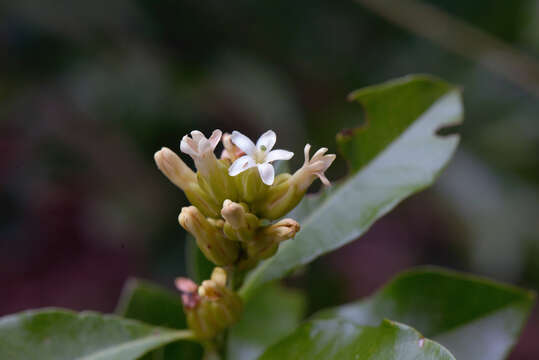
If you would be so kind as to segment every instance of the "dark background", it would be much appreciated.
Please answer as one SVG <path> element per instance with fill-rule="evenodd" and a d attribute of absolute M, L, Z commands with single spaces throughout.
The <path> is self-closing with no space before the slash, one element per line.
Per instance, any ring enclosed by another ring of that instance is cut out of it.
<path fill-rule="evenodd" d="M 408 200 L 379 222 L 362 239 L 320 259 L 289 282 L 308 291 L 311 311 L 367 295 L 398 272 L 415 265 L 432 264 L 468 271 L 539 291 L 539 91 L 538 80 L 526 72 L 539 71 L 535 60 L 539 55 L 539 2 L 532 0 L 448 0 L 430 1 L 440 13 L 462 20 L 508 44 L 508 51 L 529 56 L 529 62 L 523 81 L 510 76 L 524 69 L 510 57 L 501 73 L 484 66 L 494 55 L 482 49 L 485 44 L 454 30 L 446 34 L 450 40 L 472 44 L 464 53 L 457 54 L 446 44 L 429 40 L 377 15 L 361 4 L 349 0 L 271 1 L 154 1 L 34 1 L 0 1 L 0 294 L 0 315 L 47 305 L 112 312 L 124 281 L 129 276 L 148 278 L 170 287 L 173 277 L 184 274 L 184 233 L 177 223 L 177 214 L 186 203 L 183 194 L 164 178 L 153 164 L 153 153 L 164 145 L 179 152 L 179 139 L 191 129 L 232 131 L 236 129 L 255 138 L 270 127 L 278 133 L 278 146 L 296 152 L 292 168 L 301 162 L 304 142 L 336 152 L 335 133 L 360 122 L 359 106 L 346 103 L 346 95 L 354 89 L 411 73 L 433 73 L 463 87 L 466 116 L 459 153 L 434 187 Z M 539 359 L 539 313 L 537 307 L 511 359 Z M 328 176 L 334 179 L 344 173 L 345 163 L 340 158 Z M 429 23 L 428 14 L 417 12 L 417 24 Z"/>

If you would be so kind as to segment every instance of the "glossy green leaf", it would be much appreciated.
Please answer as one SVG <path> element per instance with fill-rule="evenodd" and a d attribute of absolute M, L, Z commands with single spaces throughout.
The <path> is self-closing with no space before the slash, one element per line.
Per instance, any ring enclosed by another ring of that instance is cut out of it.
<path fill-rule="evenodd" d="M 151 326 L 137 321 L 125 319 L 116 316 L 104 315 L 92 312 L 77 313 L 65 310 L 55 309 L 44 309 L 46 310 L 24 312 L 0 318 L 0 359 L 23 360 L 127 360 L 136 359 L 150 351 L 174 341 L 189 338 L 192 334 L 188 331 L 181 331 Z"/>
<path fill-rule="evenodd" d="M 183 311 L 181 299 L 179 293 L 167 289 L 155 284 L 137 279 L 130 279 L 126 284 L 122 292 L 116 313 L 124 317 L 142 321 L 148 324 L 176 329 L 183 329 L 187 328 L 185 316 Z M 200 359 L 202 354 L 201 346 L 196 343 L 190 342 L 177 342 L 158 349 L 159 355 L 155 354 L 147 354 L 144 360 L 148 360 L 156 358 L 164 360 L 175 360 L 179 358 L 186 359 Z"/>
<path fill-rule="evenodd" d="M 362 103 L 366 114 L 367 122 L 363 128 L 340 135 L 339 140 L 344 154 L 351 162 L 355 170 L 361 169 L 340 185 L 313 211 L 300 223 L 302 227 L 295 239 L 284 243 L 275 256 L 263 262 L 249 274 L 241 291 L 242 296 L 249 297 L 257 287 L 264 283 L 281 277 L 293 269 L 306 263 L 359 237 L 377 220 L 393 208 L 406 197 L 429 186 L 448 162 L 457 146 L 459 139 L 456 135 L 441 137 L 435 134 L 441 128 L 458 123 L 462 120 L 463 110 L 459 91 L 443 81 L 424 76 L 411 76 L 384 84 L 367 88 L 353 94 L 352 98 Z M 372 135 L 374 139 L 363 145 L 357 144 Z M 359 155 L 359 151 L 368 155 Z"/>
<path fill-rule="evenodd" d="M 286 217 L 291 218 L 301 223 L 306 219 L 324 203 L 338 188 L 338 184 L 333 184 L 329 187 L 323 187 L 319 192 L 306 195 L 302 200 Z"/>
<path fill-rule="evenodd" d="M 349 94 L 349 100 L 360 102 L 366 113 L 366 123 L 356 128 L 344 131 L 338 134 L 337 141 L 341 151 L 351 165 L 353 171 L 357 171 L 367 164 L 398 138 L 416 121 L 437 102 L 449 93 L 456 90 L 448 83 L 426 76 L 413 76 L 362 89 Z M 442 124 L 438 124 L 433 130 L 435 131 L 443 125 L 449 125 L 455 122 L 453 118 L 442 117 L 449 115 L 440 112 L 435 116 L 441 116 Z M 418 157 L 420 161 L 428 153 Z M 428 150 L 419 148 L 420 152 Z"/>
<path fill-rule="evenodd" d="M 362 326 L 341 320 L 318 320 L 306 323 L 291 335 L 268 349 L 259 360 L 293 360 L 298 359 L 321 360 L 454 360 L 456 359 L 442 346 L 421 336 L 418 332 L 407 326 L 386 320 L 377 326 Z"/>
<path fill-rule="evenodd" d="M 254 360 L 269 346 L 294 331 L 302 318 L 306 307 L 305 297 L 299 292 L 290 290 L 276 284 L 270 284 L 261 288 L 246 304 L 240 322 L 230 329 L 228 347 L 228 359 L 241 360 Z"/>
<path fill-rule="evenodd" d="M 446 346 L 457 359 L 474 360 L 503 360 L 516 342 L 534 301 L 534 294 L 523 290 L 483 279 L 450 271 L 433 268 L 424 268 L 406 272 L 398 276 L 371 297 L 361 301 L 322 312 L 315 317 L 320 318 L 341 318 L 359 325 L 375 325 L 385 318 L 405 323 L 415 328 L 426 336 Z"/>

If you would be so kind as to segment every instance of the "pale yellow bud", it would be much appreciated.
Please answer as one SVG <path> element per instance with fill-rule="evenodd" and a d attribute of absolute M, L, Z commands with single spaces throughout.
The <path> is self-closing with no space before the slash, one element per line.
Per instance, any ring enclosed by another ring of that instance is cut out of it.
<path fill-rule="evenodd" d="M 287 218 L 280 221 L 276 223 L 261 229 L 261 230 L 257 235 L 257 239 L 264 241 L 270 241 L 274 243 L 279 243 L 286 240 L 293 238 L 300 229 L 300 226 L 298 222 L 292 219 Z"/>
<path fill-rule="evenodd" d="M 239 247 L 237 243 L 226 238 L 220 228 L 216 226 L 214 221 L 210 222 L 195 206 L 183 207 L 179 217 L 179 223 L 184 229 L 192 234 L 195 238 L 198 246 L 208 259 L 217 265 L 230 265 L 234 263 L 238 257 L 239 253 Z"/>
<path fill-rule="evenodd" d="M 226 271 L 223 268 L 219 267 L 215 267 L 212 272 L 211 276 L 211 280 L 215 282 L 218 286 L 225 287 L 226 287 L 227 279 Z"/>
<path fill-rule="evenodd" d="M 242 203 L 236 203 L 229 200 L 225 200 L 221 213 L 221 214 L 225 220 L 223 230 L 226 237 L 232 240 L 244 242 L 252 240 L 253 236 L 259 225 L 259 221 L 257 217 L 249 212 L 246 204 Z"/>
<path fill-rule="evenodd" d="M 154 154 L 154 159 L 159 169 L 170 181 L 183 190 L 188 189 L 193 184 L 197 182 L 196 175 L 181 159 L 181 158 L 168 148 L 164 147 Z"/>
<path fill-rule="evenodd" d="M 198 183 L 196 174 L 182 161 L 180 157 L 171 150 L 165 147 L 153 155 L 157 166 L 161 171 L 170 181 L 183 190 L 186 196 L 191 203 L 196 206 L 207 216 L 217 217 L 219 213 L 219 203 L 210 194 L 201 189 Z"/>
<path fill-rule="evenodd" d="M 228 199 L 224 201 L 222 211 L 221 209 L 221 214 L 225 221 L 229 223 L 234 229 L 238 229 L 242 227 L 246 227 L 247 225 L 246 215 L 246 211 L 244 207 L 238 203 L 232 201 Z"/>
<path fill-rule="evenodd" d="M 219 298 L 223 296 L 223 294 L 220 290 L 222 287 L 218 285 L 215 281 L 211 280 L 204 280 L 201 285 L 198 289 L 198 292 L 199 296 L 203 296 L 211 299 L 215 299 Z"/>

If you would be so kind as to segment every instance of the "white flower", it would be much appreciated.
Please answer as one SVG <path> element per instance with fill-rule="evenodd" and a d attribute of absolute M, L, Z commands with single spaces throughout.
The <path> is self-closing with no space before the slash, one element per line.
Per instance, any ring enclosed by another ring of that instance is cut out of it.
<path fill-rule="evenodd" d="M 219 130 L 214 130 L 212 134 L 209 138 L 206 138 L 202 132 L 196 130 L 191 132 L 191 137 L 185 135 L 182 139 L 180 145 L 180 150 L 184 153 L 190 155 L 193 159 L 197 168 L 203 176 L 208 176 L 212 168 L 215 164 L 216 160 L 214 153 L 214 149 L 218 144 L 221 138 L 222 132 Z"/>
<path fill-rule="evenodd" d="M 317 176 L 325 186 L 329 186 L 330 182 L 325 175 L 325 172 L 336 158 L 335 154 L 325 154 L 329 150 L 326 148 L 321 148 L 310 158 L 309 154 L 311 146 L 310 144 L 306 144 L 304 151 L 305 160 L 303 166 L 294 174 L 293 178 L 298 184 L 300 189 L 306 189 Z"/>
<path fill-rule="evenodd" d="M 260 136 L 255 145 L 249 138 L 237 131 L 232 132 L 231 141 L 246 154 L 238 159 L 229 167 L 229 176 L 235 176 L 248 169 L 256 166 L 263 182 L 267 185 L 272 185 L 274 181 L 275 173 L 271 162 L 278 160 L 288 160 L 292 158 L 294 154 L 292 152 L 280 149 L 271 151 L 276 141 L 276 134 L 271 129 Z"/>
<path fill-rule="evenodd" d="M 181 141 L 180 146 L 181 151 L 191 156 L 195 160 L 202 157 L 206 156 L 213 152 L 215 148 L 219 142 L 221 138 L 222 132 L 219 130 L 214 130 L 212 134 L 208 140 L 203 133 L 197 130 L 191 131 L 191 138 L 187 135 L 184 136 Z"/>

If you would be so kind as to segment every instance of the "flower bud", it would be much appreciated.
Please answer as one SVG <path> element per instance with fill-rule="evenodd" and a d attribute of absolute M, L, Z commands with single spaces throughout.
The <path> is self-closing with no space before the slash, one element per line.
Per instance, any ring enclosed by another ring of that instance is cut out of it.
<path fill-rule="evenodd" d="M 238 267 L 243 270 L 251 268 L 259 261 L 273 256 L 277 251 L 280 243 L 289 239 L 293 238 L 300 229 L 299 223 L 292 219 L 284 219 L 274 224 L 261 228 L 256 234 L 254 240 L 246 243 L 247 257 L 238 264 Z"/>
<path fill-rule="evenodd" d="M 204 281 L 200 287 L 189 279 L 183 278 L 176 279 L 176 286 L 182 293 L 182 301 L 189 328 L 193 331 L 199 340 L 208 340 L 213 338 L 225 329 L 229 327 L 238 321 L 241 315 L 243 306 L 241 299 L 236 293 L 226 287 L 226 273 L 222 268 L 216 267 L 213 272 L 210 279 Z"/>
<path fill-rule="evenodd" d="M 200 188 L 197 181 L 197 175 L 182 161 L 180 157 L 171 150 L 164 147 L 154 154 L 154 159 L 159 169 L 170 181 L 183 190 L 186 196 L 191 203 L 196 206 L 207 216 L 217 217 L 219 213 L 220 202 L 218 202 Z"/>
<path fill-rule="evenodd" d="M 182 190 L 189 188 L 190 184 L 196 183 L 196 175 L 171 149 L 164 147 L 154 154 L 154 159 L 160 171 L 172 182 Z"/>
<path fill-rule="evenodd" d="M 238 257 L 239 253 L 239 244 L 230 240 L 225 237 L 221 228 L 223 222 L 218 220 L 208 219 L 194 206 L 183 207 L 179 217 L 179 223 L 184 229 L 192 234 L 195 238 L 198 246 L 208 259 L 217 265 L 229 265 L 234 263 Z"/>
<path fill-rule="evenodd" d="M 259 225 L 259 219 L 254 215 L 247 212 L 247 205 L 233 202 L 229 200 L 225 200 L 221 213 L 222 216 L 225 220 L 223 230 L 228 239 L 245 242 L 253 239 L 253 235 Z"/>
<path fill-rule="evenodd" d="M 268 185 L 264 184 L 259 174 L 259 171 L 257 167 L 252 167 L 231 178 L 234 180 L 236 187 L 238 191 L 238 198 L 242 201 L 246 203 L 251 203 L 264 197 L 269 187 Z"/>
<path fill-rule="evenodd" d="M 247 226 L 246 211 L 245 207 L 228 199 L 224 201 L 222 211 L 221 209 L 221 214 L 225 221 L 229 223 L 234 229 L 242 228 Z"/>
<path fill-rule="evenodd" d="M 300 224 L 296 221 L 292 219 L 287 218 L 279 221 L 276 223 L 266 227 L 262 228 L 257 234 L 257 241 L 269 241 L 277 243 L 280 243 L 286 240 L 293 238 L 300 229 Z"/>

